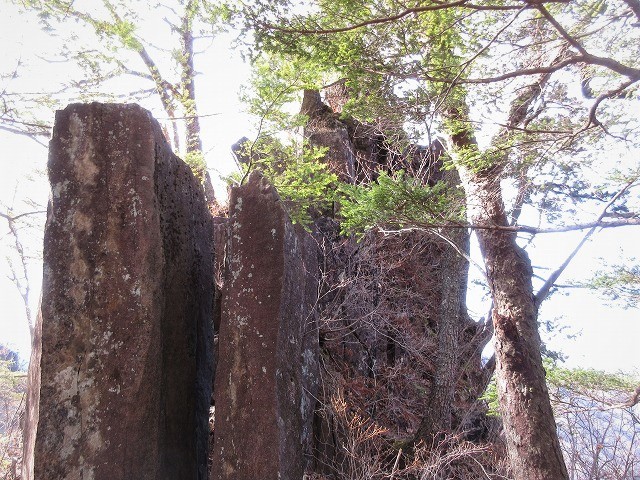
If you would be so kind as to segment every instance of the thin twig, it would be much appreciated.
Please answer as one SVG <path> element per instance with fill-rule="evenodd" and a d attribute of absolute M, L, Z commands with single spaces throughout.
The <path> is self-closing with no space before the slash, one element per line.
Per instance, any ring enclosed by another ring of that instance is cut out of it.
<path fill-rule="evenodd" d="M 400 448 L 396 457 L 392 470 L 390 477 L 390 480 L 393 480 L 397 471 L 400 459 L 403 452 L 402 448 Z"/>

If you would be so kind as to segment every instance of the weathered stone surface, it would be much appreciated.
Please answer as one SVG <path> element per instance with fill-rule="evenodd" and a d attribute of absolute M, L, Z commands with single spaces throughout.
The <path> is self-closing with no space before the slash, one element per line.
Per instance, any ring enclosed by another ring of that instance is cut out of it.
<path fill-rule="evenodd" d="M 37 424 L 39 413 L 40 379 L 40 365 L 42 350 L 41 342 L 42 334 L 42 320 L 41 309 L 39 309 L 34 330 L 34 336 L 32 340 L 32 347 L 28 371 L 27 384 L 27 393 L 25 407 L 25 422 L 23 430 L 23 462 L 21 474 L 21 480 L 32 480 L 34 477 L 34 471 L 33 466 L 35 441 L 37 429 Z"/>
<path fill-rule="evenodd" d="M 383 444 L 394 450 L 398 444 L 420 441 L 430 445 L 438 432 L 466 431 L 469 438 L 479 438 L 487 432 L 486 409 L 477 401 L 492 371 L 481 366 L 481 351 L 488 338 L 486 330 L 471 320 L 466 312 L 467 261 L 457 253 L 469 251 L 467 231 L 410 232 L 392 236 L 370 232 L 358 242 L 341 234 L 339 222 L 335 218 L 315 217 L 314 233 L 322 250 L 322 285 L 318 310 L 320 340 L 323 356 L 323 388 L 320 394 L 315 431 L 315 464 L 311 469 L 329 478 L 343 478 L 360 475 L 371 465 L 389 465 L 388 475 L 393 477 L 388 457 L 364 456 L 357 458 L 347 456 L 359 431 L 351 431 L 353 418 L 360 418 L 372 431 L 378 428 L 385 433 L 374 438 L 361 451 L 373 452 Z M 344 83 L 339 82 L 322 92 L 328 105 L 323 105 L 319 91 L 306 91 L 301 111 L 310 117 L 303 133 L 311 145 L 328 148 L 324 161 L 344 180 L 344 172 L 354 170 L 357 184 L 371 184 L 381 172 L 393 173 L 402 170 L 430 187 L 443 180 L 454 192 L 459 181 L 455 173 L 443 169 L 444 146 L 436 139 L 428 147 L 411 144 L 407 137 L 386 137 L 376 125 L 364 124 L 340 112 L 348 99 L 349 92 Z"/>
<path fill-rule="evenodd" d="M 303 476 L 305 460 L 305 446 L 310 440 L 314 403 L 312 399 L 314 385 L 317 379 L 317 331 L 312 312 L 317 293 L 317 256 L 315 244 L 309 235 L 295 229 L 289 220 L 275 191 L 259 174 L 253 173 L 246 185 L 232 190 L 230 204 L 227 276 L 223 298 L 215 392 L 216 417 L 212 480 L 248 480 L 263 479 L 300 480 Z"/>
<path fill-rule="evenodd" d="M 57 113 L 49 159 L 49 174 L 52 190 L 45 235 L 41 357 L 40 372 L 31 372 L 34 379 L 40 377 L 37 431 L 33 442 L 38 405 L 30 405 L 26 451 L 34 449 L 33 463 L 27 459 L 26 477 L 38 480 L 205 479 L 211 370 L 213 286 L 213 231 L 202 190 L 186 165 L 171 153 L 159 127 L 147 111 L 134 105 L 72 105 Z"/>
<path fill-rule="evenodd" d="M 300 113 L 308 116 L 308 121 L 305 127 L 305 136 L 311 145 L 327 147 L 328 149 L 325 158 L 333 172 L 337 174 L 341 181 L 349 183 L 353 182 L 355 178 L 355 165 L 356 159 L 352 143 L 346 125 L 340 121 L 331 109 L 322 102 L 320 94 L 317 90 L 305 90 Z"/>
<path fill-rule="evenodd" d="M 316 90 L 305 90 L 300 113 L 309 117 L 304 129 L 304 136 L 311 146 L 328 148 L 324 160 L 343 182 L 370 183 L 375 181 L 381 171 L 392 173 L 401 170 L 412 176 L 420 179 L 426 184 L 432 185 L 441 180 L 443 174 L 441 157 L 444 151 L 442 143 L 436 139 L 427 147 L 410 143 L 408 138 L 388 138 L 381 129 L 382 125 L 369 125 L 341 113 L 349 98 L 349 92 L 344 80 L 335 83 L 320 92 Z M 239 142 L 234 147 L 238 151 Z M 237 156 L 242 162 L 247 160 Z"/>

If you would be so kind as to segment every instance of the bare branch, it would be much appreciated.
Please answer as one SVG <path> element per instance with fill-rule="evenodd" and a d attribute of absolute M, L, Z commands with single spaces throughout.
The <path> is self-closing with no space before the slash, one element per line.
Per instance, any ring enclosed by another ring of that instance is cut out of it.
<path fill-rule="evenodd" d="M 147 51 L 144 45 L 140 42 L 137 52 L 147 68 L 152 79 L 156 85 L 156 88 L 161 100 L 162 105 L 169 116 L 173 116 L 174 106 L 174 98 L 180 95 L 179 89 L 165 79 L 161 74 L 157 65 Z M 121 18 L 113 7 L 107 3 L 107 7 L 113 19 L 117 22 L 122 22 Z"/>
<path fill-rule="evenodd" d="M 26 216 L 35 215 L 40 214 L 47 213 L 46 210 L 42 210 L 38 211 L 32 211 L 26 212 L 13 216 L 0 212 L 0 217 L 4 218 L 8 221 L 10 222 L 14 222 L 19 219 Z"/>
<path fill-rule="evenodd" d="M 630 7 L 631 11 L 635 14 L 639 24 L 640 22 L 640 1 L 638 0 L 622 0 Z"/>
<path fill-rule="evenodd" d="M 563 38 L 581 54 L 585 56 L 589 55 L 585 48 L 563 28 L 560 24 L 549 12 L 543 5 L 538 5 L 536 8 L 543 16 L 560 34 Z"/>
<path fill-rule="evenodd" d="M 604 128 L 603 126 L 597 118 L 597 110 L 601 103 L 605 100 L 617 97 L 625 90 L 632 85 L 638 81 L 629 80 L 629 81 L 623 83 L 618 87 L 603 94 L 599 96 L 591 107 L 589 113 L 587 124 L 584 128 L 585 129 L 589 128 L 592 125 L 596 125 Z"/>
<path fill-rule="evenodd" d="M 553 272 L 535 296 L 535 303 L 538 308 L 545 299 L 546 299 L 552 287 L 563 272 L 590 237 L 594 234 L 598 227 L 598 225 L 605 217 L 609 208 L 637 181 L 637 178 L 633 178 L 610 200 L 604 208 L 596 221 L 596 225 L 589 229 L 582 239 L 574 249 L 560 266 L 560 267 Z M 640 224 L 640 218 L 635 220 L 639 220 L 638 224 Z"/>
<path fill-rule="evenodd" d="M 541 66 L 519 69 L 499 75 L 488 77 L 466 78 L 456 78 L 456 85 L 466 85 L 498 83 L 504 81 L 522 77 L 545 74 L 552 74 L 569 66 L 580 64 L 589 64 L 602 66 L 622 75 L 627 77 L 635 83 L 640 79 L 640 69 L 626 66 L 612 59 L 597 56 L 589 54 L 587 56 L 576 54 L 558 61 L 547 66 Z M 449 85 L 453 82 L 450 77 L 442 77 L 429 74 L 424 72 L 418 73 L 413 72 L 405 74 L 394 72 L 394 76 L 398 78 L 418 80 L 424 80 L 435 83 L 440 83 Z M 390 73 L 370 68 L 363 67 L 363 70 L 373 74 L 385 75 Z"/>
<path fill-rule="evenodd" d="M 0 125 L 0 130 L 6 131 L 10 133 L 25 136 L 30 139 L 34 141 L 40 145 L 46 148 L 46 142 L 42 141 L 38 136 L 43 136 L 41 135 L 35 134 L 31 132 L 10 127 L 2 125 Z"/>
<path fill-rule="evenodd" d="M 203 118 L 217 116 L 222 115 L 222 113 L 212 113 L 208 114 L 201 114 L 185 116 L 169 117 L 153 117 L 159 120 L 183 120 L 197 118 Z"/>
<path fill-rule="evenodd" d="M 634 217 L 612 221 L 597 221 L 581 224 L 577 224 L 558 227 L 545 228 L 522 225 L 494 225 L 478 224 L 456 223 L 442 223 L 413 221 L 410 219 L 402 219 L 402 223 L 412 223 L 413 227 L 409 227 L 394 229 L 380 229 L 381 233 L 390 234 L 420 230 L 443 229 L 461 229 L 482 230 L 490 230 L 516 233 L 539 234 L 561 233 L 596 228 L 615 228 L 619 227 L 640 225 L 640 216 Z"/>
<path fill-rule="evenodd" d="M 18 228 L 15 222 L 16 219 L 36 212 L 30 212 L 14 216 L 0 212 L 0 215 L 7 220 L 10 232 L 14 240 L 14 247 L 20 260 L 21 271 L 21 275 L 17 274 L 12 262 L 9 260 L 9 265 L 12 275 L 10 279 L 15 285 L 23 301 L 26 317 L 31 339 L 33 339 L 34 333 L 34 325 L 30 303 L 30 284 L 28 275 L 27 258 L 21 241 L 19 237 Z"/>

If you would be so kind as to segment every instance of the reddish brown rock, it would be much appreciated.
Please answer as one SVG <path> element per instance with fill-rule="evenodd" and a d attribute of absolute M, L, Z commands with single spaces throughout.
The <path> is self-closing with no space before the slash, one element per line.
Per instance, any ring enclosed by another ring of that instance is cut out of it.
<path fill-rule="evenodd" d="M 301 480 L 304 472 L 305 448 L 309 441 L 314 404 L 311 400 L 315 383 L 318 348 L 313 308 L 317 293 L 317 253 L 312 238 L 292 226 L 274 189 L 257 173 L 250 176 L 247 184 L 232 191 L 230 202 L 227 279 L 224 288 L 215 389 L 216 420 L 212 480 L 249 480 L 262 479 Z"/>
<path fill-rule="evenodd" d="M 210 394 L 213 286 L 212 223 L 201 188 L 187 166 L 170 152 L 159 127 L 147 111 L 134 105 L 93 105 L 72 105 L 57 113 L 48 165 L 52 191 L 44 242 L 44 279 L 41 311 L 42 342 L 38 349 L 40 372 L 30 372 L 35 381 L 31 393 L 39 391 L 39 421 L 35 424 L 38 405 L 30 405 L 26 451 L 34 450 L 33 459 L 27 459 L 27 478 L 42 480 L 206 479 L 207 417 Z"/>
<path fill-rule="evenodd" d="M 326 147 L 325 161 L 329 164 L 332 171 L 344 182 L 351 183 L 355 178 L 355 163 L 356 159 L 352 142 L 346 125 L 340 121 L 331 109 L 323 103 L 320 94 L 317 90 L 305 90 L 300 113 L 308 117 L 308 121 L 305 127 L 305 136 L 311 145 Z"/>
<path fill-rule="evenodd" d="M 487 418 L 485 405 L 477 401 L 492 374 L 492 367 L 482 367 L 481 353 L 492 332 L 484 324 L 473 322 L 467 313 L 465 300 L 468 264 L 461 252 L 468 252 L 468 233 L 464 231 L 449 232 L 415 231 L 393 236 L 370 231 L 359 240 L 341 234 L 339 215 L 330 219 L 325 211 L 324 216 L 315 218 L 314 232 L 322 251 L 322 285 L 318 311 L 320 340 L 323 360 L 323 388 L 318 398 L 323 408 L 318 409 L 315 434 L 315 464 L 311 469 L 325 478 L 342 478 L 357 476 L 374 465 L 379 476 L 394 477 L 394 462 L 389 460 L 387 452 L 397 450 L 398 445 L 420 442 L 430 446 L 442 432 L 466 435 L 467 440 L 485 440 L 495 424 Z M 306 91 L 301 111 L 309 117 L 304 133 L 310 145 L 328 148 L 324 160 L 331 170 L 345 180 L 344 169 L 351 169 L 350 159 L 355 158 L 353 168 L 357 185 L 372 184 L 382 171 L 391 174 L 402 170 L 430 187 L 441 181 L 448 183 L 452 210 L 465 199 L 455 194 L 459 181 L 456 174 L 443 168 L 444 145 L 436 139 L 427 147 L 409 143 L 409 138 L 384 135 L 377 126 L 361 123 L 341 110 L 350 96 L 344 82 L 338 82 L 322 92 L 328 105 L 324 105 L 318 91 Z M 353 428 L 355 418 L 360 418 L 370 432 L 379 431 L 361 444 L 364 455 L 350 457 L 356 432 Z"/>

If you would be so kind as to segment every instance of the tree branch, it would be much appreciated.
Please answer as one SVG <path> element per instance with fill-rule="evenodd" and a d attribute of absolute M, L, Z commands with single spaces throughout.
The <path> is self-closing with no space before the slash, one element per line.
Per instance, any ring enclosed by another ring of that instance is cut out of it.
<path fill-rule="evenodd" d="M 404 18 L 410 15 L 417 15 L 421 13 L 446 9 L 455 7 L 459 7 L 477 11 L 500 11 L 519 10 L 523 9 L 523 5 L 480 5 L 471 3 L 467 0 L 460 0 L 455 2 L 445 3 L 436 3 L 426 6 L 408 8 L 397 14 L 369 19 L 349 26 L 328 29 L 316 28 L 291 28 L 281 27 L 265 22 L 257 22 L 263 29 L 278 31 L 284 33 L 304 35 L 326 35 L 346 32 L 373 25 L 393 22 Z M 568 3 L 569 0 L 554 0 L 532 1 L 530 0 L 525 2 L 524 9 L 529 8 L 546 3 Z"/>
<path fill-rule="evenodd" d="M 46 143 L 40 140 L 37 136 L 44 136 L 44 134 L 26 131 L 15 128 L 9 127 L 4 125 L 0 125 L 0 130 L 6 131 L 10 133 L 25 136 L 34 141 L 40 145 L 46 147 Z"/>
<path fill-rule="evenodd" d="M 0 212 L 0 217 L 4 218 L 9 222 L 14 222 L 19 219 L 26 216 L 47 213 L 46 209 L 41 211 L 34 211 L 26 212 L 13 216 Z"/>
<path fill-rule="evenodd" d="M 518 225 L 514 226 L 506 225 L 496 225 L 456 223 L 442 223 L 413 221 L 410 219 L 402 219 L 400 223 L 412 223 L 413 227 L 405 227 L 396 229 L 379 227 L 378 230 L 384 234 L 393 234 L 420 230 L 443 229 L 461 229 L 482 230 L 490 230 L 516 233 L 539 234 L 561 233 L 596 228 L 615 228 L 619 227 L 640 225 L 640 216 L 608 222 L 601 221 L 597 221 L 581 224 L 576 224 L 567 226 L 548 228 L 543 228 L 524 225 Z"/>
<path fill-rule="evenodd" d="M 638 0 L 623 0 L 623 2 L 627 4 L 635 15 L 638 21 L 639 24 L 640 22 L 640 1 Z"/>
<path fill-rule="evenodd" d="M 549 12 L 543 5 L 537 5 L 536 8 L 543 16 L 560 34 L 563 38 L 581 54 L 585 56 L 589 55 L 585 48 L 563 28 L 560 24 Z"/>
<path fill-rule="evenodd" d="M 624 407 L 632 407 L 639 403 L 640 401 L 640 384 L 634 391 L 628 401 L 623 404 Z"/>
<path fill-rule="evenodd" d="M 30 293 L 30 284 L 28 274 L 27 258 L 21 241 L 20 241 L 17 227 L 15 221 L 23 216 L 37 213 L 35 212 L 29 212 L 14 216 L 0 212 L 0 216 L 7 220 L 10 232 L 14 239 L 14 247 L 20 259 L 20 264 L 22 271 L 21 278 L 16 272 L 12 261 L 9 258 L 9 266 L 12 276 L 8 278 L 14 283 L 23 301 L 26 317 L 31 339 L 33 339 L 34 333 L 34 327 L 29 297 Z M 21 279 L 24 279 L 24 284 Z"/>
<path fill-rule="evenodd" d="M 604 128 L 604 127 L 597 118 L 597 110 L 600 105 L 604 100 L 619 96 L 623 91 L 633 84 L 638 81 L 630 80 L 623 83 L 618 87 L 603 94 L 598 97 L 593 104 L 590 109 L 587 123 L 583 130 L 587 129 L 592 125 L 596 125 Z"/>
<path fill-rule="evenodd" d="M 553 272 L 535 296 L 535 301 L 536 307 L 539 307 L 543 301 L 547 298 L 551 289 L 557 280 L 590 237 L 594 234 L 598 227 L 598 225 L 606 215 L 609 208 L 637 181 L 637 178 L 633 178 L 611 199 L 603 209 L 597 220 L 593 223 L 597 224 L 590 229 L 574 249 L 560 266 L 560 267 Z M 638 224 L 640 224 L 640 219 L 634 219 L 639 220 Z"/>
<path fill-rule="evenodd" d="M 342 33 L 362 28 L 368 26 L 393 22 L 413 14 L 423 13 L 423 12 L 440 10 L 463 5 L 469 0 L 459 0 L 454 2 L 442 4 L 438 4 L 420 7 L 409 8 L 395 15 L 374 18 L 355 24 L 349 26 L 329 29 L 321 29 L 287 28 L 278 26 L 264 22 L 259 22 L 260 26 L 268 30 L 272 30 L 284 33 L 307 35 L 322 35 Z"/>

